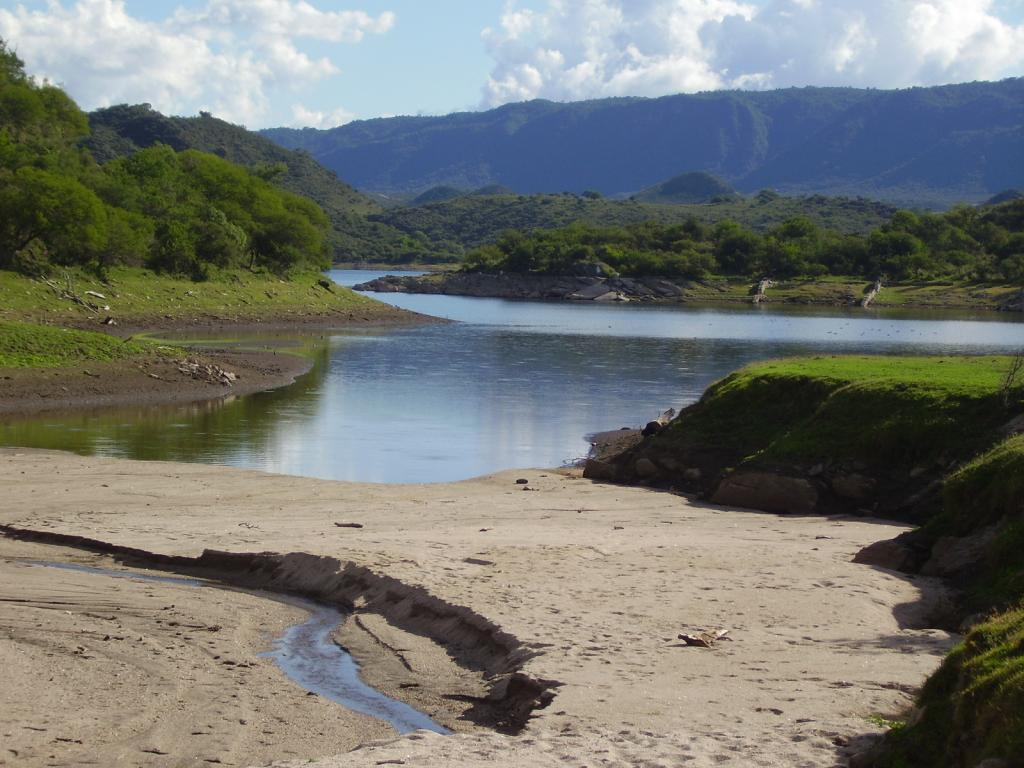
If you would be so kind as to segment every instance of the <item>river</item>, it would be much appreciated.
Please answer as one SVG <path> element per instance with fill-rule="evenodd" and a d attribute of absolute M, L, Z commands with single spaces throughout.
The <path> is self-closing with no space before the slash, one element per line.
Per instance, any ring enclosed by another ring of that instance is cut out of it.
<path fill-rule="evenodd" d="M 406 308 L 459 321 L 451 324 L 393 330 L 315 334 L 314 370 L 290 387 L 246 397 L 195 405 L 123 409 L 39 418 L 0 425 L 0 444 L 72 450 L 83 454 L 214 463 L 320 478 L 395 483 L 451 481 L 511 468 L 558 466 L 586 455 L 588 433 L 644 423 L 669 407 L 679 408 L 695 401 L 710 383 L 750 361 L 797 354 L 927 354 L 1005 352 L 1024 348 L 1024 324 L 1018 316 L 981 313 L 962 315 L 851 310 L 577 304 L 379 293 L 376 297 Z M 333 271 L 330 277 L 348 286 L 380 273 Z"/>

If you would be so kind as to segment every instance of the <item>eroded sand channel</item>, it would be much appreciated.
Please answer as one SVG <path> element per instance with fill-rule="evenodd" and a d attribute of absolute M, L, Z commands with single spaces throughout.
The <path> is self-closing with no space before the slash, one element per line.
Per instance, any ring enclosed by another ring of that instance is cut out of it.
<path fill-rule="evenodd" d="M 333 639 L 347 617 L 344 612 L 334 607 L 297 597 L 251 592 L 255 596 L 304 610 L 308 615 L 306 620 L 291 626 L 273 640 L 272 649 L 260 654 L 273 660 L 289 679 L 307 691 L 326 698 L 358 713 L 384 721 L 402 735 L 421 729 L 447 735 L 450 731 L 405 703 L 384 695 L 360 680 L 358 664 L 349 653 Z M 216 582 L 128 570 L 118 570 L 76 563 L 29 560 L 25 564 L 111 578 L 132 579 L 163 585 L 215 589 L 220 586 Z M 206 626 L 207 630 L 220 631 Z"/>
<path fill-rule="evenodd" d="M 595 484 L 554 471 L 517 471 L 455 484 L 394 487 L 320 481 L 201 466 L 83 458 L 48 452 L 0 451 L 0 479 L 6 494 L 0 524 L 78 535 L 164 553 L 197 556 L 206 546 L 236 552 L 283 551 L 328 556 L 402 581 L 454 606 L 465 606 L 517 638 L 534 654 L 524 663 L 526 673 L 563 682 L 552 705 L 538 713 L 521 736 L 510 737 L 457 723 L 453 737 L 400 738 L 329 761 L 331 765 L 364 766 L 400 759 L 407 765 L 636 765 L 841 766 L 848 744 L 878 728 L 869 718 L 902 708 L 955 638 L 919 622 L 940 593 L 932 582 L 855 564 L 851 558 L 863 545 L 894 536 L 902 527 L 865 519 L 791 518 L 704 506 L 670 494 Z M 169 734 L 218 726 L 221 742 L 241 747 L 226 757 L 249 764 L 345 753 L 351 746 L 387 735 L 369 719 L 349 719 L 359 736 L 340 727 L 317 738 L 309 720 L 252 693 L 284 690 L 284 679 L 268 660 L 230 675 L 247 681 L 235 689 L 217 683 L 208 703 L 176 699 L 178 676 L 198 678 L 207 669 L 201 653 L 192 667 L 163 663 L 163 654 L 184 654 L 173 631 L 153 629 L 146 664 L 160 663 L 161 695 L 144 694 L 143 678 L 74 654 L 81 629 L 109 633 L 108 624 L 82 614 L 113 615 L 83 584 L 60 605 L 35 608 L 28 626 L 22 603 L 0 602 L 0 654 L 8 669 L 29 668 L 14 691 L 3 691 L 4 734 L 25 726 L 46 727 L 30 765 L 64 759 L 81 746 L 52 739 L 80 737 L 97 711 L 108 724 L 127 712 L 153 727 L 132 740 L 136 762 L 170 766 L 171 760 L 139 751 L 168 718 L 177 718 Z M 263 625 L 278 633 L 291 621 L 236 607 L 189 605 L 187 621 L 227 626 L 256 652 L 266 645 Z M 430 676 L 442 661 L 374 613 L 358 613 L 366 628 L 364 640 L 398 649 L 408 666 Z M 734 640 L 712 651 L 682 647 L 677 633 L 728 628 Z M 405 681 L 380 666 L 366 669 L 368 682 L 389 693 Z M 275 733 L 260 745 L 258 729 L 237 726 L 237 719 L 265 717 Z M 147 623 L 167 603 L 138 595 L 135 609 Z M 73 613 L 73 633 L 35 632 L 34 621 L 62 630 L 64 609 Z M 2 598 L 30 588 L 2 573 Z M 330 708 L 322 717 L 343 718 L 337 705 L 298 695 Z M 36 652 L 49 642 L 61 644 L 52 660 Z M 100 749 L 101 764 L 130 764 Z M 45 686 L 55 659 L 64 676 Z M 127 707 L 107 686 L 123 686 Z M 338 528 L 337 522 L 362 522 L 364 529 Z M 530 493 L 514 481 L 528 477 Z M 396 659 L 394 674 L 409 674 Z M 107 736 L 94 726 L 90 739 Z M 27 638 L 12 646 L 9 634 Z"/>

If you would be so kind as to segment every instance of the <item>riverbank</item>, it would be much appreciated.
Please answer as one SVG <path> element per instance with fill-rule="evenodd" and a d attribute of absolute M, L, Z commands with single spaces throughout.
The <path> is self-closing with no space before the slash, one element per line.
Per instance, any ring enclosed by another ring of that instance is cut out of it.
<path fill-rule="evenodd" d="M 291 281 L 236 271 L 220 273 L 202 284 L 136 269 L 113 269 L 104 280 L 83 271 L 70 271 L 58 280 L 0 272 L 0 416 L 113 406 L 181 403 L 243 395 L 287 385 L 311 368 L 311 360 L 284 350 L 207 346 L 198 349 L 183 342 L 164 348 L 139 336 L 184 334 L 212 339 L 229 338 L 239 333 L 324 330 L 358 327 L 395 327 L 444 321 L 385 305 L 336 285 L 317 275 L 298 276 Z"/>
<path fill-rule="evenodd" d="M 753 304 L 757 284 L 741 278 L 717 278 L 697 281 L 658 277 L 632 278 L 501 273 L 452 272 L 417 277 L 387 276 L 356 285 L 358 291 L 438 294 L 528 300 L 719 304 Z M 1014 311 L 1024 310 L 1024 294 L 1019 286 L 945 283 L 941 282 L 911 282 L 888 285 L 870 299 L 869 306 L 879 308 L 897 308 Z M 758 299 L 757 304 L 805 305 L 839 307 L 859 307 L 875 284 L 854 278 L 824 278 L 774 281 Z"/>
<path fill-rule="evenodd" d="M 858 765 L 885 768 L 944 766 L 971 768 L 990 757 L 1007 766 L 1024 748 L 1021 641 L 1024 637 L 1024 530 L 1020 524 L 1024 490 L 1024 395 L 1020 357 L 908 358 L 857 356 L 815 356 L 750 365 L 716 383 L 663 429 L 616 454 L 588 460 L 585 475 L 596 479 L 681 490 L 715 502 L 778 513 L 879 515 L 919 524 L 917 528 L 868 547 L 856 555 L 856 562 L 942 579 L 952 591 L 946 614 L 935 622 L 970 632 L 928 682 L 915 704 L 894 721 L 895 726 L 880 750 Z"/>
<path fill-rule="evenodd" d="M 694 765 L 834 765 L 901 709 L 955 639 L 946 631 L 927 628 L 927 618 L 945 599 L 937 582 L 852 563 L 861 548 L 904 528 L 866 519 L 779 516 L 703 506 L 675 494 L 590 483 L 569 472 L 522 470 L 453 484 L 388 486 L 320 481 L 207 466 L 86 458 L 61 453 L 0 450 L 0 478 L 9 490 L 0 523 L 47 534 L 69 534 L 168 555 L 197 557 L 205 547 L 232 552 L 306 552 L 256 572 L 274 583 L 363 594 L 348 631 L 359 625 L 370 660 L 364 667 L 369 683 L 400 698 L 419 690 L 417 704 L 445 725 L 443 702 L 475 710 L 511 689 L 508 669 L 551 686 L 555 699 L 534 713 L 521 735 L 499 735 L 456 718 L 457 736 L 393 738 L 324 763 L 338 766 L 404 760 L 420 765 L 563 765 L 565 760 L 605 760 L 607 765 L 670 764 L 691 757 Z M 81 745 L 51 740 L 17 765 L 39 765 L 102 745 L 94 754 L 105 764 L 163 765 L 165 758 L 142 751 L 129 723 L 111 745 L 79 731 Z M 49 572 L 51 597 L 0 601 L 0 642 L 17 658 L 36 619 L 52 599 L 77 614 L 82 597 Z M 53 686 L 103 686 L 107 673 L 70 649 Z M 478 670 L 488 667 L 487 698 L 455 685 L 438 664 L 447 659 Z M 38 723 L 39 709 L 22 695 L 7 726 L 18 733 Z M 729 632 L 709 648 L 686 645 L 680 634 Z M 202 755 L 238 764 L 258 763 L 266 753 L 244 755 L 244 742 L 226 759 L 215 752 Z M 337 755 L 352 742 L 339 740 L 334 749 L 312 744 L 297 760 Z M 234 679 L 215 689 L 219 702 L 244 695 L 244 684 Z M 6 558 L 36 556 L 24 541 L 3 544 Z M 202 646 L 206 637 L 185 631 L 176 644 Z M 188 594 L 172 601 L 179 611 L 195 610 Z M 290 718 L 267 741 L 281 740 L 296 718 Z M 377 732 L 356 729 L 360 741 L 377 739 Z M 0 697 L 18 696 L 18 688 L 6 687 Z M 63 558 L 81 558 L 81 552 L 66 549 Z M 191 685 L 175 693 L 183 703 Z"/>

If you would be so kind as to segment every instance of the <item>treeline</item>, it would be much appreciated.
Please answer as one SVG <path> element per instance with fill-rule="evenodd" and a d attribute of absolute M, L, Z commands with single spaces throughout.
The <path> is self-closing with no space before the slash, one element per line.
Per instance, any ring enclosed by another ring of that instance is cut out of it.
<path fill-rule="evenodd" d="M 847 234 L 824 228 L 805 216 L 792 217 L 762 234 L 729 220 L 711 226 L 693 219 L 675 226 L 652 222 L 626 226 L 572 225 L 555 231 L 505 232 L 496 243 L 474 249 L 463 260 L 464 270 L 493 272 L 498 271 L 567 274 L 593 271 L 593 265 L 600 265 L 607 274 L 627 276 L 657 275 L 697 279 L 713 274 L 755 277 L 768 276 L 782 278 L 836 275 L 903 280 L 947 278 L 964 281 L 1024 283 L 1024 199 L 985 208 L 959 207 L 945 214 L 919 214 L 903 210 L 868 235 Z"/>
<path fill-rule="evenodd" d="M 86 116 L 60 88 L 29 78 L 20 59 L 0 39 L 0 268 L 39 273 L 55 265 L 84 265 L 101 271 L 113 265 L 133 265 L 202 279 L 212 266 L 263 268 L 282 274 L 294 268 L 322 268 L 329 262 L 325 248 L 326 216 L 313 201 L 276 188 L 267 179 L 215 156 L 191 150 L 178 153 L 160 144 L 100 166 L 80 144 L 90 130 Z"/>

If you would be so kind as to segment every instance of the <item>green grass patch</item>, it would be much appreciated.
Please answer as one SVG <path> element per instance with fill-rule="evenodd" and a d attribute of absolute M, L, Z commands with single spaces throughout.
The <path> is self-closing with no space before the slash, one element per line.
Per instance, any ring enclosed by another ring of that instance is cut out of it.
<path fill-rule="evenodd" d="M 882 768 L 930 768 L 934 766 L 974 766 L 988 758 L 1016 760 L 1024 753 L 1024 607 L 1019 606 L 975 626 L 960 644 L 950 652 L 939 671 L 928 680 L 917 702 L 923 712 L 917 722 L 889 736 L 887 753 L 875 764 Z"/>
<path fill-rule="evenodd" d="M 101 333 L 16 322 L 0 321 L 0 368 L 52 368 L 84 362 L 109 362 L 146 354 L 154 351 L 155 347 L 150 343 L 127 341 Z"/>
<path fill-rule="evenodd" d="M 297 274 L 286 280 L 264 273 L 254 273 L 244 270 L 212 271 L 210 279 L 200 282 L 159 274 L 140 268 L 114 268 L 102 279 L 79 268 L 56 274 L 50 278 L 64 287 L 70 280 L 71 291 L 101 307 L 97 314 L 59 296 L 41 280 L 8 271 L 0 271 L 0 319 L 21 320 L 49 323 L 89 322 L 110 314 L 118 323 L 129 322 L 143 324 L 149 319 L 187 322 L 196 319 L 233 322 L 281 320 L 306 316 L 330 315 L 348 312 L 371 313 L 382 310 L 383 304 L 335 284 L 328 291 L 318 282 L 324 278 L 318 272 Z M 100 294 L 103 298 L 85 295 L 86 290 Z"/>
<path fill-rule="evenodd" d="M 995 428 L 1024 406 L 1017 396 L 1009 413 L 999 393 L 1011 359 L 1004 357 L 946 357 L 824 356 L 771 361 L 746 367 L 711 387 L 699 403 L 657 438 L 662 450 L 712 449 L 727 454 L 733 467 L 743 463 L 811 465 L 822 461 L 853 460 L 891 472 L 895 470 L 907 470 L 920 463 L 964 459 L 990 446 L 995 439 Z"/>

